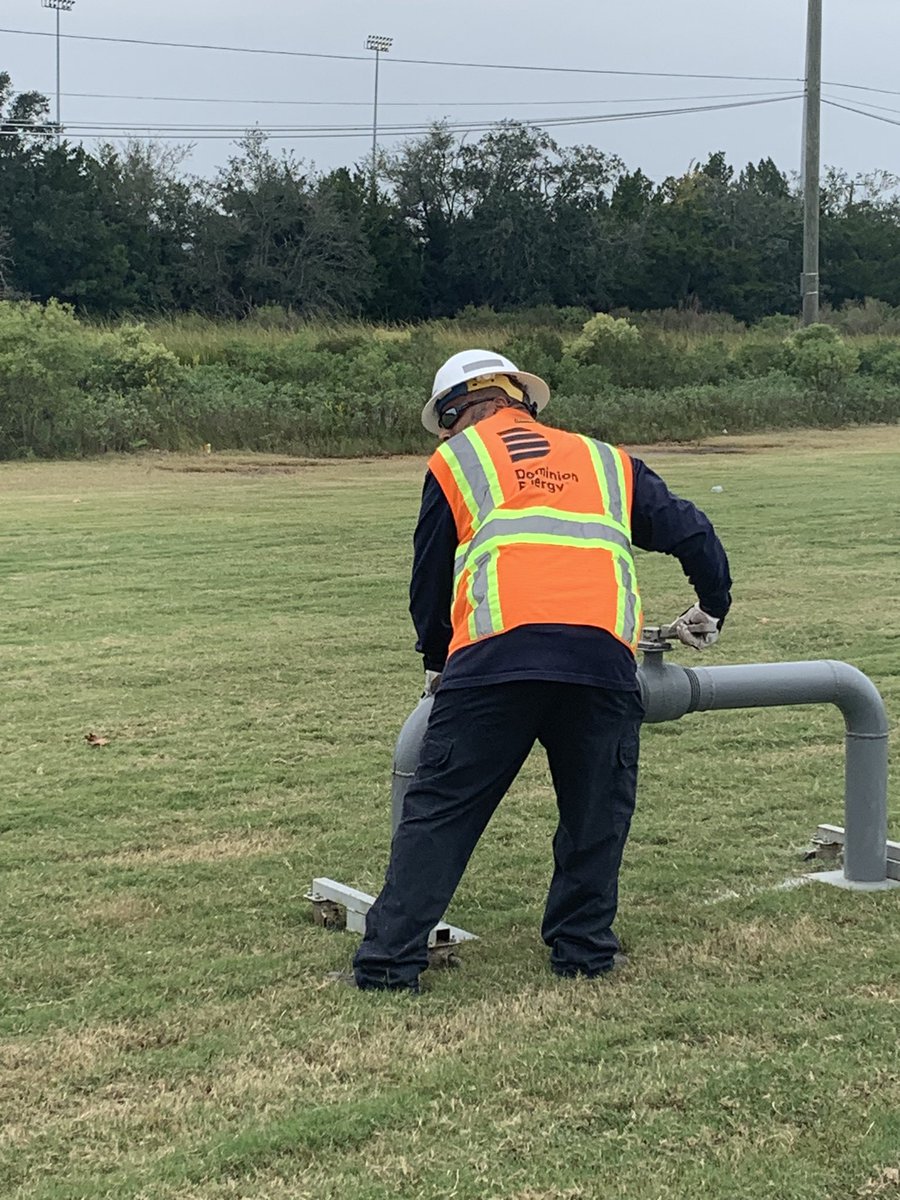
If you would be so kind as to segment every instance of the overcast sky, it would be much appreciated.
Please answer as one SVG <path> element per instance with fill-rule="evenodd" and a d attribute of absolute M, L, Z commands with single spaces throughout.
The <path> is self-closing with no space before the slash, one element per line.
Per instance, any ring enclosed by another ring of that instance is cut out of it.
<path fill-rule="evenodd" d="M 677 106 L 682 96 L 686 105 L 728 103 L 721 93 L 798 91 L 800 83 L 591 75 L 411 65 L 398 58 L 633 71 L 803 77 L 807 0 L 555 0 L 302 0 L 78 0 L 73 11 L 60 16 L 65 33 L 363 56 L 367 34 L 393 35 L 393 53 L 382 57 L 379 117 L 383 147 L 398 142 L 384 127 L 400 122 L 560 117 Z M 370 124 L 372 113 L 372 61 L 336 61 L 66 40 L 62 42 L 63 118 L 68 123 L 228 125 L 232 126 Z M 799 169 L 802 102 L 795 100 L 765 106 L 552 130 L 562 143 L 590 142 L 658 180 L 721 148 L 736 165 L 770 155 L 786 171 Z M 825 0 L 824 79 L 898 91 L 895 96 L 828 86 L 825 93 L 850 102 L 886 106 L 880 114 L 900 123 L 900 0 Z M 900 127 L 826 107 L 823 113 L 823 161 L 855 173 L 880 168 L 900 174 Z M 0 32 L 0 69 L 10 70 L 17 89 L 55 92 L 55 52 L 53 39 Z M 371 134 L 274 142 L 325 168 L 362 161 L 370 149 Z M 36 0 L 0 0 L 0 27 L 53 32 L 56 14 Z M 209 175 L 229 155 L 229 140 L 199 140 L 187 167 Z M 230 103 L 209 104 L 66 96 L 78 92 L 122 95 L 221 98 Z M 325 101 L 317 105 L 253 105 L 249 100 Z"/>

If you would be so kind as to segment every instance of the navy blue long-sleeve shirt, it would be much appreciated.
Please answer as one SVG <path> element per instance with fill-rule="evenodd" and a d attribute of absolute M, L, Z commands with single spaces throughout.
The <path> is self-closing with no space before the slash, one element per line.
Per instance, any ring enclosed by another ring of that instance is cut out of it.
<path fill-rule="evenodd" d="M 427 471 L 420 513 L 414 536 L 414 557 L 410 590 L 410 610 L 418 637 L 416 649 L 423 655 L 426 670 L 442 671 L 441 688 L 474 686 L 525 679 L 540 679 L 587 684 L 621 690 L 636 690 L 636 662 L 628 647 L 600 628 L 566 625 L 524 625 L 462 648 L 446 659 L 452 634 L 450 618 L 454 560 L 459 543 L 451 508 L 435 476 Z M 671 493 L 664 481 L 639 459 L 633 457 L 632 543 L 639 548 L 676 556 L 695 591 L 701 608 L 712 616 L 724 619 L 731 605 L 731 579 L 727 555 L 708 518 L 694 504 Z"/>

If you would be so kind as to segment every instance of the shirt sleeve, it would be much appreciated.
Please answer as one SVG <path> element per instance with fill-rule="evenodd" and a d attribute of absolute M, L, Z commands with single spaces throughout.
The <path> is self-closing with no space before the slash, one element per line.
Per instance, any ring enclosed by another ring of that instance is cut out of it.
<path fill-rule="evenodd" d="M 458 545 L 456 527 L 451 508 L 435 476 L 429 470 L 425 477 L 420 512 L 414 535 L 414 551 L 410 590 L 410 612 L 417 635 L 416 650 L 423 655 L 425 670 L 442 671 L 445 664 L 452 635 L 450 615 L 451 611 L 454 559 Z"/>
<path fill-rule="evenodd" d="M 696 593 L 700 607 L 711 616 L 724 619 L 730 609 L 732 580 L 726 552 L 707 516 L 691 502 L 672 493 L 662 479 L 639 459 L 633 457 L 634 477 L 632 515 L 632 542 L 641 549 L 669 554 L 677 558 Z"/>

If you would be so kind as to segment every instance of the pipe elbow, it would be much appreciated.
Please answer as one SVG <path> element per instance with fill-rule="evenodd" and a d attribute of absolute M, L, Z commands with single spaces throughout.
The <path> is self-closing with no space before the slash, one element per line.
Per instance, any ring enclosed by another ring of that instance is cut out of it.
<path fill-rule="evenodd" d="M 886 709 L 880 693 L 871 679 L 857 668 L 846 662 L 829 660 L 834 679 L 834 702 L 843 715 L 847 733 L 859 737 L 883 738 L 889 734 L 889 723 Z"/>
<path fill-rule="evenodd" d="M 657 723 L 679 718 L 696 708 L 696 675 L 690 669 L 662 661 L 662 656 L 656 653 L 647 653 L 637 673 L 641 696 L 645 712 L 644 723 Z"/>

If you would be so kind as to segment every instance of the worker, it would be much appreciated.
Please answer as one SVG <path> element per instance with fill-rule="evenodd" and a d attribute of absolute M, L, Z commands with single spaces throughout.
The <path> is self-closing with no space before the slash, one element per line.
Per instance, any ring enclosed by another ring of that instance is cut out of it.
<path fill-rule="evenodd" d="M 419 990 L 430 930 L 441 920 L 483 831 L 537 740 L 546 751 L 558 806 L 558 826 L 553 842 L 554 867 L 541 930 L 556 975 L 599 977 L 622 962 L 614 929 L 620 864 L 635 804 L 640 729 L 643 713 L 634 659 L 641 630 L 641 609 L 632 546 L 676 556 L 698 597 L 675 623 L 679 640 L 700 651 L 714 644 L 731 602 L 728 558 L 708 518 L 689 501 L 679 498 L 639 459 L 611 445 L 544 425 L 536 419 L 550 399 L 548 384 L 496 353 L 473 349 L 454 355 L 438 371 L 421 420 L 441 440 L 428 465 L 415 539 L 409 604 L 425 669 L 425 694 L 435 695 L 415 777 L 407 792 L 383 888 L 367 915 L 365 935 L 347 980 L 362 989 Z"/>

